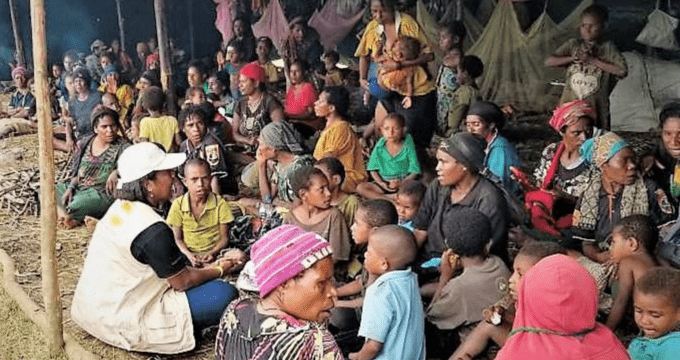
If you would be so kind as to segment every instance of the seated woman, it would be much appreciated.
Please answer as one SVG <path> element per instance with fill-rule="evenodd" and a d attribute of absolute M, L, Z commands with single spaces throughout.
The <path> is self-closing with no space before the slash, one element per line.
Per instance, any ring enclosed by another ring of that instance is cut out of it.
<path fill-rule="evenodd" d="M 342 87 L 326 87 L 314 105 L 315 115 L 326 118 L 326 125 L 314 149 L 314 158 L 318 160 L 325 157 L 334 157 L 341 161 L 345 168 L 346 176 L 342 189 L 349 192 L 353 192 L 358 184 L 367 180 L 368 176 L 366 172 L 360 143 L 350 124 L 346 121 L 349 104 L 349 93 Z"/>
<path fill-rule="evenodd" d="M 598 137 L 586 140 L 582 146 L 580 151 L 585 160 L 596 167 L 583 187 L 581 194 L 576 204 L 576 209 L 573 216 L 573 229 L 574 237 L 583 241 L 583 253 L 592 260 L 602 263 L 608 261 L 607 241 L 615 224 L 628 215 L 641 214 L 650 216 L 656 225 L 672 220 L 675 212 L 664 191 L 652 180 L 645 180 L 638 174 L 634 151 L 624 140 L 614 133 L 610 132 Z"/>
<path fill-rule="evenodd" d="M 230 83 L 230 91 L 234 99 L 238 100 L 242 95 L 239 89 L 239 74 L 240 70 L 246 63 L 244 46 L 242 42 L 237 40 L 229 44 L 226 49 L 226 62 L 223 71 L 229 75 Z"/>
<path fill-rule="evenodd" d="M 227 271 L 231 271 L 243 263 L 245 254 L 235 251 L 228 253 L 220 259 L 199 269 L 191 266 L 189 261 L 176 245 L 172 231 L 157 210 L 170 200 L 175 168 L 182 164 L 186 158 L 184 154 L 167 154 L 154 143 L 140 143 L 125 149 L 118 162 L 120 196 L 97 225 L 90 242 L 82 273 L 75 291 L 71 311 L 72 320 L 86 331 L 104 342 L 127 350 L 171 354 L 189 351 L 196 346 L 195 334 L 200 334 L 201 329 L 218 324 L 223 311 L 238 294 L 234 287 L 219 278 Z"/>
<path fill-rule="evenodd" d="M 129 126 L 128 112 L 133 104 L 134 98 L 134 94 L 132 89 L 129 85 L 121 83 L 119 70 L 113 64 L 104 68 L 104 76 L 105 82 L 102 83 L 98 90 L 103 93 L 109 93 L 115 95 L 121 108 L 119 113 L 122 125 L 127 129 Z"/>
<path fill-rule="evenodd" d="M 484 165 L 494 175 L 498 178 L 507 191 L 514 195 L 519 195 L 519 189 L 518 185 L 511 177 L 510 167 L 520 167 L 521 165 L 515 147 L 505 138 L 498 133 L 503 127 L 505 120 L 504 115 L 498 106 L 490 102 L 480 101 L 470 106 L 467 114 L 466 121 L 467 131 L 480 138 L 485 140 L 487 144 L 485 152 L 486 153 Z"/>
<path fill-rule="evenodd" d="M 503 259 L 507 259 L 507 245 L 508 225 L 510 218 L 508 206 L 502 191 L 491 182 L 480 174 L 484 166 L 484 141 L 468 133 L 458 133 L 442 141 L 437 153 L 437 179 L 431 182 L 413 223 L 415 229 L 414 233 L 421 250 L 419 261 L 423 262 L 435 258 L 440 258 L 445 248 L 445 238 L 442 231 L 442 226 L 447 213 L 458 207 L 471 207 L 486 215 L 492 223 L 490 253 L 497 255 Z"/>
<path fill-rule="evenodd" d="M 10 135 L 19 135 L 28 134 L 34 132 L 37 125 L 35 122 L 30 120 L 35 115 L 36 109 L 36 100 L 28 85 L 29 75 L 27 69 L 22 66 L 17 66 L 12 71 L 12 78 L 16 89 L 12 94 L 9 103 L 7 115 L 0 112 L 0 139 Z"/>
<path fill-rule="evenodd" d="M 570 360 L 599 359 L 622 360 L 629 359 L 625 349 L 613 333 L 603 325 L 596 322 L 598 303 L 598 292 L 595 282 L 589 273 L 575 260 L 565 255 L 553 255 L 542 260 L 532 267 L 522 279 L 519 287 L 514 324 L 508 339 L 496 358 L 497 360 L 520 359 L 551 359 Z"/>
<path fill-rule="evenodd" d="M 243 183 L 260 194 L 261 201 L 270 204 L 292 208 L 296 197 L 291 185 L 291 180 L 297 170 L 305 166 L 310 166 L 314 164 L 314 158 L 310 155 L 303 155 L 304 150 L 300 141 L 300 135 L 293 129 L 292 125 L 285 121 L 279 121 L 270 123 L 264 127 L 260 133 L 258 150 L 256 156 L 256 162 L 249 164 L 243 171 L 241 178 Z"/>
<path fill-rule="evenodd" d="M 95 111 L 92 117 L 92 126 L 94 134 L 81 140 L 78 145 L 70 175 L 72 179 L 67 183 L 61 183 L 56 186 L 58 201 L 57 209 L 59 221 L 67 228 L 72 228 L 80 224 L 86 216 L 101 218 L 105 213 L 114 200 L 112 196 L 117 180 L 116 162 L 123 151 L 129 144 L 118 135 L 121 128 L 118 112 L 100 106 Z"/>
<path fill-rule="evenodd" d="M 314 111 L 314 104 L 317 98 L 316 90 L 314 86 L 307 78 L 307 65 L 300 60 L 295 60 L 290 66 L 290 86 L 287 91 L 284 110 L 287 119 L 292 122 L 305 138 L 313 136 L 314 132 L 323 128 L 325 121 L 315 116 Z"/>
<path fill-rule="evenodd" d="M 220 321 L 215 347 L 217 360 L 246 359 L 257 359 L 340 360 L 344 358 L 333 337 L 321 323 L 330 318 L 330 311 L 337 296 L 334 285 L 332 251 L 328 242 L 311 232 L 307 232 L 293 225 L 283 225 L 270 231 L 254 244 L 251 251 L 251 257 L 254 264 L 255 279 L 259 288 L 259 299 L 245 298 L 232 302 Z"/>
<path fill-rule="evenodd" d="M 543 150 L 539 165 L 534 172 L 534 176 L 538 190 L 531 184 L 524 184 L 532 190 L 526 192 L 525 200 L 531 214 L 532 225 L 535 229 L 558 237 L 561 230 L 571 226 L 571 218 L 578 195 L 577 188 L 588 179 L 589 164 L 584 160 L 579 151 L 581 146 L 592 134 L 592 126 L 596 112 L 586 100 L 569 102 L 557 108 L 549 122 L 550 126 L 558 132 L 563 140 L 559 142 L 550 144 Z"/>
<path fill-rule="evenodd" d="M 655 181 L 667 194 L 676 211 L 680 202 L 680 169 L 680 139 L 680 102 L 666 104 L 660 114 L 661 138 L 650 156 L 644 157 L 642 161 L 643 171 L 647 173 L 646 175 Z"/>
<path fill-rule="evenodd" d="M 286 79 L 292 78 L 290 74 L 292 63 L 296 60 L 302 60 L 309 66 L 312 71 L 320 70 L 323 65 L 321 59 L 323 52 L 323 47 L 320 42 L 320 38 L 318 32 L 313 28 L 309 27 L 306 20 L 302 17 L 298 16 L 290 21 L 289 25 L 289 32 L 287 38 L 282 45 L 281 54 L 284 64 L 284 71 Z"/>
<path fill-rule="evenodd" d="M 237 103 L 234 110 L 234 116 L 232 125 L 233 137 L 237 144 L 245 147 L 247 153 L 254 154 L 257 147 L 257 142 L 261 129 L 266 125 L 273 121 L 281 121 L 285 118 L 283 108 L 277 99 L 265 91 L 265 73 L 263 68 L 254 62 L 245 65 L 239 72 L 239 87 L 242 97 Z"/>

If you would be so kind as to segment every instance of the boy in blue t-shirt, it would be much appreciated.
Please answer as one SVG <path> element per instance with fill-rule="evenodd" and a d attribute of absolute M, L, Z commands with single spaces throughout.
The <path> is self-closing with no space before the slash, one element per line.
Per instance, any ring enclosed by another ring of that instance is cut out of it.
<path fill-rule="evenodd" d="M 349 355 L 351 360 L 363 360 L 382 359 L 386 360 L 401 359 L 425 360 L 424 313 L 420 297 L 416 274 L 407 267 L 415 259 L 417 248 L 413 234 L 406 229 L 397 225 L 386 225 L 372 232 L 369 236 L 368 246 L 365 255 L 365 267 L 370 274 L 377 277 L 374 283 L 367 289 L 363 307 L 361 323 L 358 335 L 367 339 L 360 351 Z"/>
<path fill-rule="evenodd" d="M 634 296 L 634 318 L 644 337 L 634 339 L 631 343 L 628 350 L 632 360 L 667 360 L 678 359 L 678 354 L 680 347 L 680 333 L 678 329 L 680 322 L 680 294 L 677 290 L 680 286 L 680 270 L 668 268 L 656 268 L 649 271 L 636 282 Z"/>

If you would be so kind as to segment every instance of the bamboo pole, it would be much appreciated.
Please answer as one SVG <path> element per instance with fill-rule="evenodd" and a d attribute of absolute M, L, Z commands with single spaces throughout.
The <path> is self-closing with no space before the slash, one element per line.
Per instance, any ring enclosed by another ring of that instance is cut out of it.
<path fill-rule="evenodd" d="M 161 82 L 165 93 L 169 111 L 174 114 L 175 110 L 175 97 L 172 76 L 172 68 L 167 27 L 166 9 L 165 0 L 154 0 L 154 4 L 155 12 L 159 54 L 161 71 Z"/>
<path fill-rule="evenodd" d="M 125 46 L 125 38 L 124 23 L 124 19 L 122 15 L 121 4 L 121 0 L 115 0 L 116 2 L 117 11 L 118 23 L 120 35 L 120 44 L 122 51 L 125 51 L 126 47 Z"/>
<path fill-rule="evenodd" d="M 52 143 L 52 132 L 50 96 L 48 80 L 45 14 L 44 0 L 31 0 L 31 14 L 35 92 L 37 109 L 38 127 L 40 181 L 41 195 L 41 252 L 42 292 L 49 330 L 45 335 L 48 341 L 51 355 L 57 355 L 64 346 L 61 299 L 57 277 L 57 263 L 55 254 L 56 232 L 56 205 L 54 163 L 54 157 Z"/>
<path fill-rule="evenodd" d="M 16 60 L 20 66 L 26 66 L 27 64 L 25 55 L 24 44 L 20 29 L 18 22 L 18 17 L 16 7 L 16 0 L 9 0 L 9 7 L 12 27 L 15 43 Z"/>

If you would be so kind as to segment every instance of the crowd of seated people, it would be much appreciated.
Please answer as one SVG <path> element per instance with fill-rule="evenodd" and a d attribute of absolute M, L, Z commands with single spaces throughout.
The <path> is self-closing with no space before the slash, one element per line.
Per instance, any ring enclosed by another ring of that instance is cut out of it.
<path fill-rule="evenodd" d="M 650 153 L 638 154 L 621 136 L 609 131 L 608 84 L 626 75 L 626 61 L 602 32 L 608 20 L 607 9 L 595 4 L 581 13 L 580 37 L 568 41 L 546 60 L 546 66 L 567 67 L 567 87 L 546 123 L 560 140 L 543 149 L 536 169 L 524 168 L 504 125 L 510 120 L 498 104 L 482 100 L 476 80 L 484 71 L 483 61 L 464 52 L 465 27 L 457 21 L 439 31 L 441 58 L 435 78 L 426 70 L 436 60 L 421 24 L 390 0 L 369 0 L 370 19 L 356 49 L 358 84 L 337 67 L 339 53 L 322 49 L 318 34 L 302 19 L 293 19 L 279 52 L 284 64 L 280 70 L 272 63 L 277 47 L 269 37 L 254 37 L 248 17 L 233 17 L 232 38 L 219 49 L 212 65 L 197 60 L 187 64 L 182 89 L 162 89 L 155 40 L 137 43 L 137 63 L 114 41 L 109 48 L 97 39 L 83 63 L 70 51 L 53 68 L 53 94 L 56 104 L 54 146 L 74 159 L 68 182 L 56 184 L 59 220 L 66 229 L 81 225 L 87 217 L 98 219 L 71 306 L 72 320 L 101 341 L 131 351 L 172 354 L 193 350 L 205 328 L 217 326 L 216 359 L 530 359 L 672 359 L 680 345 L 680 270 L 672 252 L 659 252 L 662 234 L 673 234 L 680 196 L 680 103 L 669 103 L 660 114 L 661 139 Z M 0 115 L 0 137 L 34 131 L 35 100 L 29 89 L 30 71 L 19 66 L 11 72 L 16 88 L 7 114 Z M 581 73 L 596 74 L 601 86 L 586 97 L 575 98 L 577 83 L 569 80 Z M 368 124 L 355 120 L 352 109 L 363 107 L 374 116 Z"/>

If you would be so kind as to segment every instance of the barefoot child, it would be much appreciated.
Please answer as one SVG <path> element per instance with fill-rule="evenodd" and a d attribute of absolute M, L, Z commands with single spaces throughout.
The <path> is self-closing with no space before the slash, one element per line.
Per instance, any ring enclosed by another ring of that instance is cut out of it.
<path fill-rule="evenodd" d="M 602 33 L 608 23 L 608 9 L 600 5 L 591 5 L 585 9 L 581 15 L 581 22 L 579 27 L 580 39 L 571 39 L 556 50 L 554 54 L 546 59 L 545 65 L 553 67 L 567 67 L 566 85 L 559 102 L 561 104 L 576 100 L 588 100 L 597 110 L 597 127 L 608 130 L 610 126 L 609 96 L 614 87 L 616 80 L 627 76 L 627 66 L 624 58 L 613 43 L 603 38 Z"/>
<path fill-rule="evenodd" d="M 399 215 L 399 225 L 413 232 L 414 228 L 412 220 L 418 212 L 421 203 L 427 189 L 422 182 L 414 180 L 409 180 L 402 183 L 395 197 L 394 202 L 396 208 Z"/>
<path fill-rule="evenodd" d="M 184 166 L 184 183 L 188 189 L 187 193 L 174 200 L 168 215 L 167 222 L 172 228 L 177 246 L 189 259 L 193 266 L 199 267 L 213 261 L 228 244 L 229 224 L 234 218 L 225 200 L 210 191 L 211 177 L 209 164 L 203 159 L 189 159 Z"/>
<path fill-rule="evenodd" d="M 389 72 L 381 71 L 378 77 L 378 84 L 382 89 L 396 92 L 403 97 L 402 106 L 406 109 L 410 108 L 412 104 L 412 97 L 425 95 L 434 89 L 434 85 L 428 78 L 428 74 L 422 66 L 417 65 L 401 68 L 401 61 L 414 61 L 421 55 L 421 45 L 418 39 L 406 36 L 398 39 L 392 46 L 393 60 L 397 62 L 397 70 Z"/>
<path fill-rule="evenodd" d="M 613 263 L 618 265 L 617 281 L 619 285 L 617 295 L 606 323 L 610 329 L 615 330 L 628 311 L 635 284 L 645 273 L 654 267 L 659 265 L 653 255 L 658 241 L 658 230 L 648 217 L 644 215 L 632 215 L 622 219 L 613 229 L 610 247 L 610 257 Z"/>
<path fill-rule="evenodd" d="M 513 272 L 509 280 L 508 293 L 504 298 L 484 310 L 482 314 L 483 320 L 475 328 L 452 356 L 453 359 L 466 358 L 474 358 L 481 354 L 487 346 L 488 342 L 492 341 L 499 346 L 503 346 L 511 329 L 515 314 L 515 304 L 517 300 L 517 293 L 521 279 L 527 271 L 542 259 L 555 254 L 565 254 L 565 250 L 555 243 L 551 242 L 532 241 L 525 244 L 519 251 L 513 262 Z"/>
<path fill-rule="evenodd" d="M 402 359 L 425 360 L 424 319 L 423 308 L 418 289 L 417 275 L 411 271 L 409 266 L 415 258 L 417 250 L 416 242 L 411 232 L 397 225 L 388 225 L 380 228 L 370 234 L 368 246 L 365 255 L 365 266 L 369 273 L 378 279 L 367 289 L 359 334 L 367 340 L 360 351 L 349 355 L 349 359 L 355 360 L 388 359 Z"/>
<path fill-rule="evenodd" d="M 416 153 L 415 145 L 410 134 L 405 134 L 405 119 L 401 114 L 391 113 L 384 119 L 381 130 L 382 137 L 373 149 L 367 168 L 374 182 L 365 182 L 357 186 L 357 193 L 366 198 L 372 199 L 381 198 L 388 194 L 395 194 L 403 181 L 415 179 L 421 172 Z"/>
<path fill-rule="evenodd" d="M 332 256 L 335 263 L 348 261 L 350 257 L 351 245 L 350 230 L 339 210 L 331 205 L 331 196 L 326 177 L 322 171 L 311 166 L 305 166 L 296 171 L 291 180 L 291 186 L 295 194 L 302 201 L 300 205 L 292 209 L 283 219 L 284 224 L 292 224 L 317 234 L 328 241 L 331 245 L 333 252 Z"/>
<path fill-rule="evenodd" d="M 361 202 L 359 198 L 353 194 L 349 194 L 342 190 L 342 185 L 345 179 L 345 172 L 344 167 L 338 159 L 333 157 L 328 157 L 317 160 L 315 166 L 325 174 L 329 182 L 329 189 L 331 193 L 331 205 L 337 207 L 344 216 L 347 224 L 350 226 L 354 223 L 356 212 Z"/>
<path fill-rule="evenodd" d="M 661 360 L 678 359 L 678 349 L 680 349 L 680 333 L 678 329 L 680 322 L 680 271 L 669 268 L 656 268 L 649 271 L 635 283 L 634 300 L 635 322 L 643 333 L 643 337 L 634 339 L 627 350 L 633 360 L 644 360 L 648 359 Z"/>

